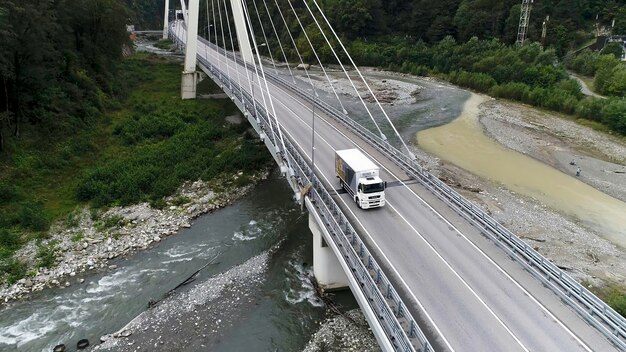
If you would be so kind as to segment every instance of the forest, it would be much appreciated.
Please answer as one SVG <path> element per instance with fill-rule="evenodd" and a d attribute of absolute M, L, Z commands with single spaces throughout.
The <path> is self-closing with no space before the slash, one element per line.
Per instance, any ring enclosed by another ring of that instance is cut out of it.
<path fill-rule="evenodd" d="M 582 117 L 593 119 L 596 110 L 577 93 L 572 83 L 568 83 L 565 67 L 595 79 L 596 92 L 622 98 L 626 92 L 626 69 L 617 60 L 589 52 L 576 56 L 567 54 L 592 39 L 596 25 L 606 29 L 615 18 L 614 33 L 626 33 L 626 0 L 534 1 L 529 30 L 530 42 L 539 42 L 544 18 L 550 16 L 545 49 L 533 44 L 521 49 L 515 46 L 520 7 L 520 0 L 443 0 L 439 1 L 321 0 L 320 4 L 360 65 L 377 66 L 410 73 L 435 75 L 476 90 L 537 105 L 568 113 L 578 112 Z M 121 59 L 123 45 L 129 45 L 125 25 L 128 20 L 143 28 L 160 28 L 162 21 L 162 0 L 91 0 L 85 1 L 3 0 L 0 5 L 0 153 L 6 148 L 6 139 L 20 136 L 24 125 L 37 126 L 33 131 L 46 140 L 89 124 L 118 96 L 123 94 L 123 86 L 115 80 L 116 63 Z M 300 1 L 293 3 L 325 62 L 332 63 L 334 59 Z M 287 16 L 290 28 L 305 58 L 312 60 L 312 54 L 294 17 Z M 625 129 L 610 122 L 613 118 L 596 117 L 624 135 Z M 279 56 L 277 40 L 269 38 L 268 46 Z M 269 15 L 278 18 L 274 2 L 268 1 Z M 278 26 L 283 43 L 289 42 L 286 30 Z M 261 33 L 258 20 L 252 18 L 257 33 Z M 623 101 L 612 100 L 611 105 L 624 105 Z M 291 59 L 297 58 L 292 48 L 288 53 Z M 260 5 L 261 19 L 268 17 Z"/>
<path fill-rule="evenodd" d="M 211 181 L 229 173 L 245 172 L 236 182 L 240 186 L 249 183 L 248 175 L 265 167 L 271 158 L 244 124 L 231 128 L 224 118 L 235 113 L 236 107 L 228 100 L 181 100 L 179 96 L 181 67 L 179 61 L 162 59 L 144 54 L 131 54 L 131 43 L 126 29 L 127 19 L 136 16 L 131 4 L 116 0 L 52 1 L 36 0 L 2 1 L 0 5 L 0 134 L 3 140 L 0 155 L 0 283 L 12 283 L 33 273 L 34 269 L 55 266 L 55 241 L 46 243 L 51 225 L 56 221 L 66 227 L 77 227 L 76 213 L 89 203 L 93 211 L 90 216 L 96 221 L 98 209 L 147 201 L 157 208 L 164 206 L 163 197 L 172 194 L 184 181 L 201 179 Z M 27 261 L 15 258 L 14 253 L 28 243 L 33 243 L 37 254 Z M 198 88 L 200 92 L 210 93 L 219 88 L 206 79 Z M 98 219 L 100 226 L 108 226 L 105 219 Z"/>
<path fill-rule="evenodd" d="M 626 65 L 618 59 L 622 51 L 618 44 L 609 44 L 601 53 L 580 49 L 594 42 L 597 30 L 603 33 L 626 34 L 626 0 L 579 0 L 573 1 L 539 0 L 534 2 L 529 27 L 528 40 L 523 47 L 516 44 L 521 4 L 520 0 L 445 0 L 439 1 L 319 0 L 322 7 L 358 65 L 373 66 L 400 72 L 438 77 L 458 85 L 498 97 L 514 100 L 578 117 L 596 126 L 600 123 L 611 131 L 626 136 Z M 294 2 L 294 7 L 322 61 L 333 65 L 336 61 L 327 43 L 302 2 Z M 288 25 L 305 60 L 315 62 L 315 56 L 292 12 L 288 14 Z M 568 70 L 590 77 L 596 92 L 610 97 L 605 102 L 581 95 L 579 83 L 569 77 Z M 261 8 L 261 18 L 280 18 L 276 6 L 268 2 L 269 14 Z M 267 38 L 275 58 L 281 55 L 277 39 Z M 289 37 L 285 27 L 278 27 L 282 43 L 289 43 Z M 298 60 L 296 49 L 290 48 L 287 53 L 291 60 Z M 258 20 L 253 20 L 255 33 L 263 33 Z M 544 42 L 540 36 L 546 19 L 546 36 Z M 285 5 L 282 12 L 290 12 L 289 7 Z"/>

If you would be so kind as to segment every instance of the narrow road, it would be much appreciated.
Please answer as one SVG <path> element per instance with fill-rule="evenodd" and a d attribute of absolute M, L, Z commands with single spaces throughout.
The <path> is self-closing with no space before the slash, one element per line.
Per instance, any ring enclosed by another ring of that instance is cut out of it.
<path fill-rule="evenodd" d="M 577 80 L 580 83 L 581 87 L 581 91 L 584 95 L 598 98 L 602 99 L 606 99 L 606 97 L 598 94 L 592 91 L 583 79 L 582 79 L 577 75 L 570 71 L 568 71 L 569 76 L 573 79 Z"/>

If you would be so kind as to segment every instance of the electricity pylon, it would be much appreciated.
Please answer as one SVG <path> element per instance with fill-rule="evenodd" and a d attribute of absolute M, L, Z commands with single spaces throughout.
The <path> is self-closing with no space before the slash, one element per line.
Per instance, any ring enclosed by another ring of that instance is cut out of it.
<path fill-rule="evenodd" d="M 533 0 L 522 0 L 520 19 L 516 44 L 523 45 L 527 37 L 528 28 L 532 6 Z"/>

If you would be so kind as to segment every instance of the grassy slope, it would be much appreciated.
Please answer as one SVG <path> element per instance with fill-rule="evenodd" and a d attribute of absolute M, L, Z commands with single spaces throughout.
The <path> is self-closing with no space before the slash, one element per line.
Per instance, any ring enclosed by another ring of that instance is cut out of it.
<path fill-rule="evenodd" d="M 231 100 L 183 100 L 179 99 L 181 63 L 143 54 L 138 54 L 123 63 L 121 78 L 129 88 L 127 97 L 107 113 L 93 126 L 83 128 L 80 132 L 45 142 L 32 127 L 23 134 L 23 138 L 10 146 L 10 153 L 0 156 L 0 283 L 3 275 L 12 282 L 24 274 L 24 266 L 12 259 L 12 254 L 29 240 L 46 237 L 49 224 L 55 220 L 68 217 L 78 207 L 87 203 L 99 206 L 134 203 L 147 200 L 157 203 L 162 196 L 171 193 L 185 180 L 202 178 L 207 180 L 219 176 L 222 172 L 255 171 L 271 159 L 266 152 L 247 131 L 248 125 L 229 126 L 224 117 L 238 112 Z M 212 91 L 219 89 L 208 80 L 202 83 L 202 89 Z"/>

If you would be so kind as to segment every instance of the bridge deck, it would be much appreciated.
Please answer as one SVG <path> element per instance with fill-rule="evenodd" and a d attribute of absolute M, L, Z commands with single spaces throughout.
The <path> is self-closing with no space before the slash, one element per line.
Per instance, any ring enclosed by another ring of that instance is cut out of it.
<path fill-rule="evenodd" d="M 465 220 L 421 185 L 414 181 L 380 153 L 328 116 L 316 109 L 316 170 L 329 189 L 339 188 L 334 173 L 334 150 L 357 147 L 366 153 L 382 167 L 381 177 L 390 183 L 387 193 L 388 205 L 383 208 L 366 211 L 358 209 L 347 194 L 334 191 L 335 198 L 353 222 L 397 289 L 404 295 L 405 301 L 437 350 L 478 351 L 608 351 L 616 348 L 594 328 L 589 325 L 552 293 Z M 299 145 L 303 153 L 310 158 L 312 113 L 311 105 L 283 88 L 269 82 L 276 111 L 281 125 L 289 137 Z M 248 79 L 254 74 L 224 55 L 200 43 L 198 53 L 236 81 L 241 80 L 244 90 L 249 91 Z M 260 92 L 262 88 L 255 84 L 256 98 L 259 104 L 264 104 Z"/>

